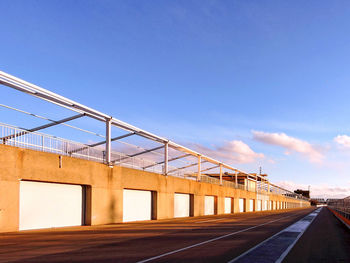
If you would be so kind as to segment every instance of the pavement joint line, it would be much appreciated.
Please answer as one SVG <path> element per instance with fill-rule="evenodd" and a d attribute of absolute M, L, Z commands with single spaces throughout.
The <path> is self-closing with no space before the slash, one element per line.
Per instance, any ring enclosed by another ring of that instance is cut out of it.
<path fill-rule="evenodd" d="M 227 234 L 214 238 L 204 241 L 198 243 L 182 248 L 164 253 L 160 255 L 149 258 L 135 262 L 138 263 L 143 263 L 158 259 L 160 258 L 190 249 L 196 247 L 215 241 L 231 236 L 257 228 L 261 226 L 262 226 L 276 222 L 289 217 L 295 216 L 295 214 L 294 214 L 287 216 L 258 225 L 247 228 L 237 231 Z"/>
<path fill-rule="evenodd" d="M 283 260 L 294 246 L 296 243 L 304 233 L 314 220 L 322 209 L 323 208 L 320 208 L 308 214 L 304 217 L 298 221 L 282 230 L 270 237 L 253 247 L 248 250 L 239 256 L 233 259 L 226 263 L 232 263 L 237 262 L 245 256 L 257 249 L 261 247 L 269 241 L 276 237 L 282 233 L 292 232 L 299 233 L 298 235 L 295 239 L 278 258 L 275 262 L 276 263 L 281 263 Z M 310 216 L 314 216 L 313 217 L 311 221 L 303 222 L 301 221 L 306 221 L 305 218 Z M 305 226 L 304 227 L 303 229 L 300 229 L 300 224 Z M 262 262 L 268 262 L 266 258 L 264 258 Z M 258 263 L 260 262 L 255 260 L 254 262 Z M 299 226 L 299 231 L 298 229 Z"/>
<path fill-rule="evenodd" d="M 223 218 L 219 219 L 209 220 L 202 221 L 198 221 L 194 223 L 200 223 L 211 222 L 225 220 L 226 219 L 230 219 L 228 218 Z"/>

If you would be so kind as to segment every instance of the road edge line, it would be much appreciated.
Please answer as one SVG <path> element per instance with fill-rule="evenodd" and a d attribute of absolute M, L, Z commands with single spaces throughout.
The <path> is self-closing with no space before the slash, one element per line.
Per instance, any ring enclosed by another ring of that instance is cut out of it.
<path fill-rule="evenodd" d="M 231 236 L 244 232 L 272 223 L 279 221 L 283 219 L 288 218 L 293 216 L 293 214 L 288 216 L 287 216 L 274 220 L 258 225 L 247 228 L 237 231 L 230 233 L 214 238 L 204 241 L 185 247 L 171 251 L 164 253 L 160 255 L 151 257 L 143 260 L 138 261 L 135 263 L 143 263 L 147 262 L 166 256 L 170 255 L 189 249 L 212 242 L 218 240 Z"/>
<path fill-rule="evenodd" d="M 271 239 L 283 232 L 289 227 L 298 222 L 312 213 L 318 209 L 316 209 L 314 210 L 301 219 L 293 223 L 277 233 L 270 237 L 264 240 L 255 246 L 246 251 L 237 257 L 227 262 L 227 263 L 231 263 L 235 262 L 258 247 L 269 241 Z M 304 230 L 304 231 L 300 233 L 296 239 L 295 243 L 294 242 L 287 248 L 285 252 L 282 253 L 275 263 L 277 262 L 281 262 L 280 259 L 283 260 L 286 255 L 281 259 L 282 255 L 288 250 L 289 253 L 290 249 L 290 246 L 293 245 L 293 247 L 296 242 L 305 231 L 308 227 Z M 313 218 L 309 225 L 310 225 L 317 216 Z"/>

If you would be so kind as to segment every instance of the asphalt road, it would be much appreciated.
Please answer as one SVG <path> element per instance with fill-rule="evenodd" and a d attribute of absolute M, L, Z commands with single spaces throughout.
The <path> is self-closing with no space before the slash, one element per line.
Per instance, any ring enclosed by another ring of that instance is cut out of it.
<path fill-rule="evenodd" d="M 340 222 L 327 208 L 323 208 L 319 215 L 315 219 L 283 261 L 283 263 L 301 262 L 329 262 L 333 263 L 338 262 L 350 262 L 350 230 Z"/>
<path fill-rule="evenodd" d="M 0 234 L 0 262 L 192 262 L 228 262 L 250 248 L 302 218 L 313 210 L 313 208 L 290 210 L 275 212 L 260 212 L 178 219 L 98 226 L 75 227 L 58 229 L 27 231 Z M 299 261 L 287 261 L 291 262 L 301 262 Z"/>

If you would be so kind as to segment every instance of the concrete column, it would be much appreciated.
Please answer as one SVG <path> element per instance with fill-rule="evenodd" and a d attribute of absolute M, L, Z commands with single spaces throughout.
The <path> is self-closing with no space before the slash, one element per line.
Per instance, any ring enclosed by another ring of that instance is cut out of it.
<path fill-rule="evenodd" d="M 239 197 L 240 196 L 236 195 L 235 196 L 233 199 L 233 206 L 234 210 L 233 211 L 234 213 L 238 213 L 239 211 Z"/>
<path fill-rule="evenodd" d="M 220 185 L 224 184 L 223 183 L 222 174 L 223 173 L 222 170 L 222 164 L 220 164 Z"/>
<path fill-rule="evenodd" d="M 201 156 L 198 156 L 198 165 L 197 180 L 198 182 L 201 181 Z"/>

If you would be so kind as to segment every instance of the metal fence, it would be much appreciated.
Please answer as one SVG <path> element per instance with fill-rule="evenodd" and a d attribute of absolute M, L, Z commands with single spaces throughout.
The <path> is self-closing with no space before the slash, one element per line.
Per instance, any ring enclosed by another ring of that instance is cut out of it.
<path fill-rule="evenodd" d="M 342 199 L 328 201 L 327 204 L 329 207 L 336 211 L 340 214 L 345 218 L 350 220 L 350 197 Z"/>
<path fill-rule="evenodd" d="M 105 152 L 103 147 L 91 147 L 88 145 L 50 135 L 37 132 L 32 132 L 6 124 L 0 123 L 0 144 L 1 144 L 24 148 L 78 158 L 103 163 L 105 162 Z M 156 173 L 163 174 L 164 166 L 153 161 L 138 157 L 131 157 L 124 153 L 113 151 L 111 153 L 112 160 L 115 160 L 114 165 L 132 168 Z M 266 184 L 258 184 L 254 187 L 233 182 L 231 181 L 223 180 L 222 185 L 228 187 L 261 193 L 266 193 L 268 192 Z M 180 170 L 173 166 L 169 166 L 169 170 L 176 170 L 176 172 L 171 173 L 168 175 L 192 180 L 196 180 L 196 173 L 184 170 Z M 302 199 L 300 196 L 284 189 L 271 185 L 270 190 L 271 193 L 285 195 L 286 197 Z M 201 182 L 220 185 L 220 180 L 206 175 L 201 175 Z"/>
<path fill-rule="evenodd" d="M 88 160 L 104 163 L 105 159 L 105 151 L 99 147 L 91 147 L 85 144 L 76 142 L 45 134 L 36 132 L 29 132 L 23 129 L 5 124 L 0 124 L 0 144 L 8 145 L 18 147 L 41 151 Z M 162 173 L 163 165 L 158 165 L 153 161 L 135 157 L 130 157 L 126 154 L 119 152 L 113 151 L 112 156 L 113 160 L 116 160 L 116 165 L 139 169 L 157 173 Z M 149 165 L 153 165 L 152 167 L 143 169 L 143 168 Z"/>

